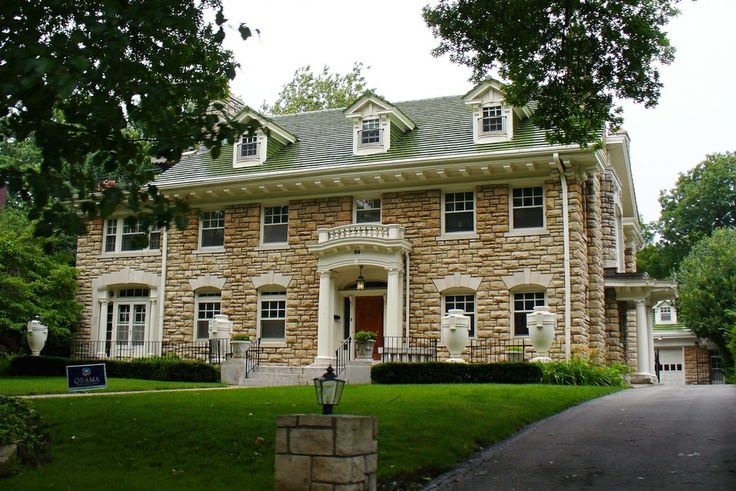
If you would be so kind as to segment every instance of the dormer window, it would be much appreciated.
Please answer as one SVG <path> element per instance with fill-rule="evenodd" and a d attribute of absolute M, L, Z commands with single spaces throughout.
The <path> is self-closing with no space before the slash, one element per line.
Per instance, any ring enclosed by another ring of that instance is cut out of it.
<path fill-rule="evenodd" d="M 360 132 L 360 142 L 361 146 L 382 145 L 382 129 L 380 129 L 380 122 L 379 118 L 372 118 L 362 120 L 362 129 Z"/>
<path fill-rule="evenodd" d="M 494 106 L 482 107 L 482 117 L 479 122 L 479 127 L 481 135 L 493 133 L 504 133 L 506 127 L 501 105 L 492 105 Z"/>
<path fill-rule="evenodd" d="M 257 136 L 248 134 L 244 134 L 241 139 L 241 142 L 237 146 L 237 155 L 238 161 L 249 160 L 253 160 L 258 159 L 258 140 Z"/>
<path fill-rule="evenodd" d="M 232 156 L 233 168 L 243 168 L 260 166 L 266 162 L 267 156 L 277 154 L 280 149 L 297 141 L 297 137 L 280 126 L 275 122 L 266 118 L 248 107 L 244 107 L 237 117 L 238 121 L 245 122 L 254 121 L 239 138 L 234 139 Z"/>

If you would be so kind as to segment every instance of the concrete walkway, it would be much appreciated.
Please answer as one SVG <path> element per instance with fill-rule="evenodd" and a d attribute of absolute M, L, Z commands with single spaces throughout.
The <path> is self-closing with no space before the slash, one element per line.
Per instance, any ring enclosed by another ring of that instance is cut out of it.
<path fill-rule="evenodd" d="M 728 385 L 708 386 L 647 386 L 624 391 L 580 405 L 536 424 L 508 440 L 485 451 L 453 471 L 431 482 L 425 489 L 469 491 L 480 490 L 629 489 L 702 490 L 736 490 L 736 386 Z"/>
<path fill-rule="evenodd" d="M 228 390 L 233 390 L 249 387 L 231 386 L 225 386 L 221 387 L 211 387 L 164 389 L 155 389 L 131 391 L 121 391 L 101 392 L 87 391 L 60 393 L 46 394 L 18 395 L 11 395 L 14 397 L 29 399 L 63 398 L 74 397 L 105 396 L 143 394 L 175 392 L 207 391 Z"/>

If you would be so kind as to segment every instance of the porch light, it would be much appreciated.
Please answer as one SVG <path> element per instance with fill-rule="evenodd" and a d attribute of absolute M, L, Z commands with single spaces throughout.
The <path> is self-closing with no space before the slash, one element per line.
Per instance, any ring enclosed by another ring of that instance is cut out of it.
<path fill-rule="evenodd" d="M 337 378 L 334 373 L 334 370 L 330 364 L 327 369 L 325 374 L 321 377 L 313 379 L 318 403 L 323 406 L 323 414 L 327 415 L 332 414 L 333 405 L 338 405 L 340 401 L 345 381 Z"/>
<path fill-rule="evenodd" d="M 362 270 L 363 266 L 362 265 L 360 266 L 359 275 L 356 281 L 356 289 L 359 290 L 364 290 L 365 288 L 365 280 L 362 274 Z"/>

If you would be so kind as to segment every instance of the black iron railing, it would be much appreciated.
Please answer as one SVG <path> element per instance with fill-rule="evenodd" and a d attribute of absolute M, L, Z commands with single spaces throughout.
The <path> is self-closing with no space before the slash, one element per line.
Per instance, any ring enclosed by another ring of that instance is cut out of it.
<path fill-rule="evenodd" d="M 345 370 L 348 361 L 352 360 L 352 339 L 353 338 L 349 337 L 343 341 L 338 348 L 335 353 L 335 375 L 338 376 Z"/>
<path fill-rule="evenodd" d="M 525 338 L 500 339 L 498 338 L 481 338 L 471 340 L 470 348 L 470 363 L 516 362 L 527 361 L 528 357 L 527 348 L 532 349 Z"/>
<path fill-rule="evenodd" d="M 208 363 L 219 364 L 231 356 L 230 339 L 215 339 L 192 342 L 152 341 L 125 343 L 110 341 L 75 341 L 72 346 L 71 357 L 77 359 L 105 359 L 126 360 L 158 356 L 174 356 L 182 359 L 203 361 Z"/>
<path fill-rule="evenodd" d="M 245 378 L 248 378 L 251 373 L 260 365 L 260 358 L 261 350 L 260 348 L 261 338 L 258 338 L 248 349 L 245 354 Z"/>
<path fill-rule="evenodd" d="M 383 346 L 378 349 L 381 356 L 381 361 L 386 362 L 428 362 L 437 361 L 437 351 L 438 339 L 427 337 L 401 337 L 387 336 L 383 338 Z"/>

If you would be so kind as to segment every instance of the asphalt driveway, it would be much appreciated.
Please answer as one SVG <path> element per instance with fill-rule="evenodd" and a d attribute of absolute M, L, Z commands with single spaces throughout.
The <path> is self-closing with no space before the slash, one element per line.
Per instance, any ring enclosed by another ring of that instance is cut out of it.
<path fill-rule="evenodd" d="M 536 424 L 508 440 L 487 450 L 455 470 L 431 482 L 425 490 L 510 490 L 599 489 L 736 490 L 736 385 L 714 385 L 710 386 L 652 386 L 630 389 L 580 405 Z"/>

